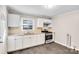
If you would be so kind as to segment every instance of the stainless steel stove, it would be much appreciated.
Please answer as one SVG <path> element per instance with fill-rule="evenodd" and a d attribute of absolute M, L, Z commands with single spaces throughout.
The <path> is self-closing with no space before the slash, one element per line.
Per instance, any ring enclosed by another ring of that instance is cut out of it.
<path fill-rule="evenodd" d="M 41 32 L 44 33 L 45 33 L 45 43 L 49 43 L 53 42 L 53 37 L 52 32 L 44 31 Z"/>

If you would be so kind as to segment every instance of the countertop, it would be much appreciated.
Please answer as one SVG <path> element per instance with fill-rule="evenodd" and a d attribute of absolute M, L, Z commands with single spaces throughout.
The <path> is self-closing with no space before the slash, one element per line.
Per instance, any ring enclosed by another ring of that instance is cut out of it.
<path fill-rule="evenodd" d="M 27 33 L 23 34 L 9 34 L 9 36 L 25 36 L 30 35 L 34 35 L 45 34 L 43 33 Z"/>

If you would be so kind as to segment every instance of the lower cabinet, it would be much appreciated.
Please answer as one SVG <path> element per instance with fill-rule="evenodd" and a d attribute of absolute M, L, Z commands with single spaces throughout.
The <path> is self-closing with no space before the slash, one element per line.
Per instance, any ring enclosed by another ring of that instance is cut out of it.
<path fill-rule="evenodd" d="M 31 46 L 32 46 L 32 36 L 27 35 L 29 36 L 24 36 L 23 39 L 23 48 L 27 48 Z"/>
<path fill-rule="evenodd" d="M 14 51 L 15 49 L 15 37 L 13 36 L 9 36 L 8 39 L 8 51 Z"/>
<path fill-rule="evenodd" d="M 38 45 L 43 44 L 44 44 L 45 40 L 45 34 L 41 34 L 37 35 L 33 35 L 21 36 L 9 36 L 8 39 L 8 52 L 14 51 L 22 49 L 27 48 Z"/>
<path fill-rule="evenodd" d="M 46 43 L 45 42 L 45 35 L 41 34 L 43 35 L 39 34 L 41 35 L 36 35 L 36 36 L 32 38 L 35 38 L 31 41 L 33 41 L 33 45 L 38 45 Z"/>
<path fill-rule="evenodd" d="M 26 48 L 39 45 L 42 44 L 44 44 L 45 40 L 45 35 L 43 34 L 39 34 L 41 35 L 29 35 L 24 37 L 23 42 L 23 48 Z"/>
<path fill-rule="evenodd" d="M 15 50 L 23 49 L 22 48 L 22 37 L 18 36 L 15 38 Z"/>

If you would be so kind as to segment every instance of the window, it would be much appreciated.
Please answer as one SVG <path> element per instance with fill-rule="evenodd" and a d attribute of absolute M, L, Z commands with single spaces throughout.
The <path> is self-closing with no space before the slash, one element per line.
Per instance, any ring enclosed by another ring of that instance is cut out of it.
<path fill-rule="evenodd" d="M 33 22 L 32 18 L 23 18 L 22 21 L 22 30 L 24 31 L 28 31 L 33 29 Z"/>

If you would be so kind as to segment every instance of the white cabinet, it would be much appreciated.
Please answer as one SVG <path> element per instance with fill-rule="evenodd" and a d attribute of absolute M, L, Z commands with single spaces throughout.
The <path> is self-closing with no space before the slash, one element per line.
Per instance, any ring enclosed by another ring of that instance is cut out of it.
<path fill-rule="evenodd" d="M 45 34 L 38 34 L 36 35 L 32 35 L 20 36 L 9 36 L 8 39 L 8 52 L 14 51 L 26 48 L 32 47 L 37 45 L 44 44 L 45 40 Z"/>
<path fill-rule="evenodd" d="M 13 36 L 9 36 L 8 39 L 8 51 L 14 51 L 15 49 L 15 37 Z"/>
<path fill-rule="evenodd" d="M 20 25 L 20 16 L 15 14 L 8 14 L 8 27 L 19 27 Z"/>
<path fill-rule="evenodd" d="M 23 48 L 27 48 L 31 46 L 32 42 L 31 44 L 32 40 L 32 37 L 28 35 L 29 36 L 24 36 L 23 43 Z"/>
<path fill-rule="evenodd" d="M 32 38 L 36 38 L 34 39 L 33 40 L 34 45 L 38 45 L 46 43 L 45 42 L 45 35 L 43 34 L 39 34 L 41 35 L 34 35 L 36 36 Z"/>
<path fill-rule="evenodd" d="M 43 44 L 44 44 L 45 40 L 45 34 L 38 34 L 36 35 L 29 35 L 24 37 L 23 44 L 23 48 L 26 48 L 38 45 Z"/>
<path fill-rule="evenodd" d="M 38 18 L 37 21 L 37 27 L 44 27 L 44 23 L 49 23 L 51 24 L 47 27 L 52 27 L 52 19 L 50 19 Z"/>
<path fill-rule="evenodd" d="M 17 50 L 22 49 L 22 37 L 21 36 L 17 36 L 15 39 L 15 49 Z"/>
<path fill-rule="evenodd" d="M 40 41 L 40 45 L 41 44 L 45 43 L 45 34 L 40 34 L 39 39 Z"/>
<path fill-rule="evenodd" d="M 20 36 L 9 36 L 8 39 L 8 51 L 11 52 L 9 51 L 13 51 L 17 50 L 22 49 L 22 37 Z"/>
<path fill-rule="evenodd" d="M 37 27 L 43 27 L 43 19 L 42 18 L 38 18 L 37 21 Z"/>

